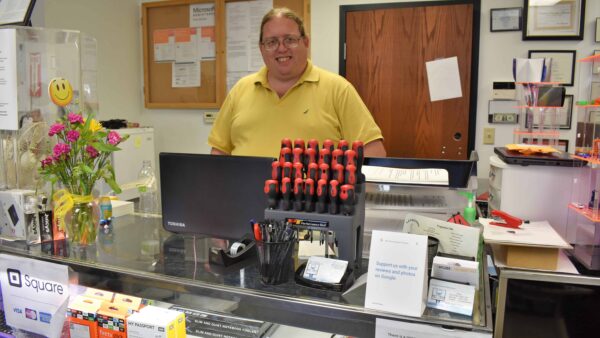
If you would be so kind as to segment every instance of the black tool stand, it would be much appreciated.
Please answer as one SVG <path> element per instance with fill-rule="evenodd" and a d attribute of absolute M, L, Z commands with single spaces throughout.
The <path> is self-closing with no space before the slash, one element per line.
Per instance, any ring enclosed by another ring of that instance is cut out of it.
<path fill-rule="evenodd" d="M 221 265 L 226 267 L 237 263 L 249 258 L 256 256 L 256 250 L 254 249 L 255 243 L 249 236 L 245 236 L 240 240 L 236 242 L 242 243 L 246 246 L 234 254 L 230 252 L 230 248 L 226 249 L 228 250 L 211 248 L 209 252 L 209 263 L 214 264 Z"/>
<path fill-rule="evenodd" d="M 289 210 L 273 209 L 265 209 L 265 219 L 284 220 L 295 219 L 294 225 L 300 230 L 312 230 L 325 231 L 330 230 L 335 232 L 335 237 L 338 247 L 338 258 L 349 262 L 349 266 L 352 267 L 355 273 L 360 273 L 363 245 L 363 237 L 365 214 L 365 201 L 364 182 L 355 186 L 355 200 L 354 215 L 348 215 L 311 212 Z"/>

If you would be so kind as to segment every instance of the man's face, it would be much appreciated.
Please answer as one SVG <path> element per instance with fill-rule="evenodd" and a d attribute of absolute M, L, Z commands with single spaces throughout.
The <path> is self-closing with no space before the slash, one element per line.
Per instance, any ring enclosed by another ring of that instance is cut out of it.
<path fill-rule="evenodd" d="M 299 78 L 304 71 L 307 62 L 308 48 L 309 41 L 307 37 L 300 38 L 296 47 L 286 47 L 283 40 L 287 37 L 294 38 L 299 38 L 300 34 L 298 26 L 293 20 L 283 17 L 275 17 L 266 23 L 263 27 L 263 42 L 273 39 L 278 39 L 279 45 L 273 50 L 269 50 L 262 42 L 260 45 L 261 54 L 269 72 L 269 76 L 281 81 L 292 80 Z"/>

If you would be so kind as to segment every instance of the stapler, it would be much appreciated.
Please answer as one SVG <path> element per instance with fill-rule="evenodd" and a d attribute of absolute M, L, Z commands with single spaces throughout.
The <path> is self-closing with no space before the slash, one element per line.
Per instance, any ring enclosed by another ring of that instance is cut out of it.
<path fill-rule="evenodd" d="M 489 223 L 492 225 L 500 226 L 509 228 L 520 229 L 520 225 L 523 224 L 523 220 L 520 219 L 505 212 L 498 210 L 494 210 L 490 213 L 494 219 L 498 219 L 502 221 L 502 222 L 493 221 Z"/>

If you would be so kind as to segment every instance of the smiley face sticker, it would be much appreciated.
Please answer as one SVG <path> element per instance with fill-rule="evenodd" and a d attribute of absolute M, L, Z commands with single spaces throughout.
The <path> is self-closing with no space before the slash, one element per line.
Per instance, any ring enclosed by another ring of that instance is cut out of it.
<path fill-rule="evenodd" d="M 72 100 L 73 96 L 73 90 L 71 85 L 67 79 L 61 78 L 55 78 L 50 81 L 48 89 L 49 96 L 54 103 L 60 107 L 64 107 L 69 104 Z"/>

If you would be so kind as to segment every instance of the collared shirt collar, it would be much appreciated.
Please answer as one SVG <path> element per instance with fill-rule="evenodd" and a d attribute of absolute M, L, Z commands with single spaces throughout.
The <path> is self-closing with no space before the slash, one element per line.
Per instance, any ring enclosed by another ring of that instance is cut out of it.
<path fill-rule="evenodd" d="M 300 78 L 294 86 L 296 86 L 304 82 L 319 82 L 319 73 L 315 70 L 313 65 L 310 59 L 307 60 L 307 64 L 306 68 L 304 72 Z M 267 70 L 266 66 L 263 66 L 256 75 L 254 83 L 259 84 L 266 88 L 270 88 L 268 83 L 267 74 L 268 70 Z"/>

